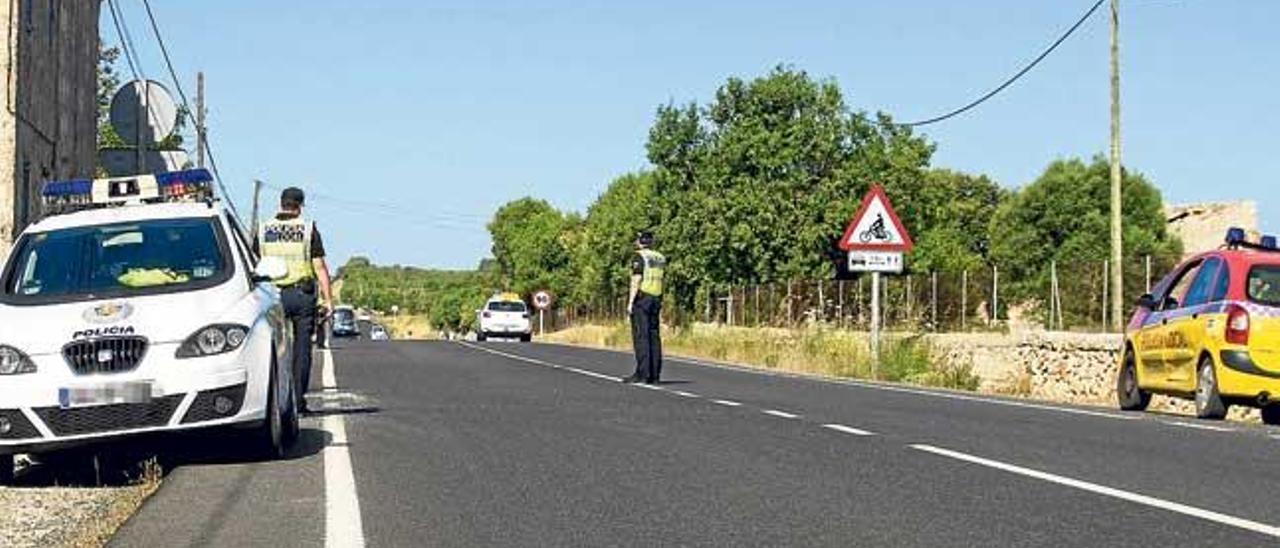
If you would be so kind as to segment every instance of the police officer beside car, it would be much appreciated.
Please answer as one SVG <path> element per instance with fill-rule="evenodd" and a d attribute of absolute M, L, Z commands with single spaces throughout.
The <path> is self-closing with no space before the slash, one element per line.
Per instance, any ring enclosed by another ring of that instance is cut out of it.
<path fill-rule="evenodd" d="M 662 365 L 662 355 L 660 335 L 660 318 L 666 260 L 663 255 L 651 249 L 653 242 L 653 234 L 646 231 L 638 234 L 635 243 L 637 251 L 632 263 L 632 273 L 629 294 L 629 303 L 633 341 L 637 366 L 633 374 L 622 381 L 628 383 L 642 382 L 655 385 L 660 380 Z"/>
<path fill-rule="evenodd" d="M 305 395 L 309 386 L 312 363 L 312 335 L 317 326 L 317 313 L 323 318 L 331 314 L 333 301 L 322 238 L 315 225 L 302 214 L 306 196 L 301 189 L 290 187 L 283 191 L 280 198 L 280 209 L 274 218 L 260 223 L 259 233 L 255 241 L 255 248 L 264 257 L 280 257 L 288 266 L 287 277 L 275 281 L 281 292 L 281 300 L 294 332 L 293 367 L 300 411 L 307 412 Z M 317 289 L 321 304 L 317 308 Z"/>

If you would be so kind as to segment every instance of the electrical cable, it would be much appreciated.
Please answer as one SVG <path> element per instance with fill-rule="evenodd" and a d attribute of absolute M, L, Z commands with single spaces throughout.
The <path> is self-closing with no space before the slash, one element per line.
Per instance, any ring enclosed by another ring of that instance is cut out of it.
<path fill-rule="evenodd" d="M 1106 0 L 1097 0 L 1097 2 L 1064 33 L 1038 56 L 1011 77 L 995 88 L 971 102 L 961 107 L 941 115 L 919 121 L 892 124 L 907 127 L 918 127 L 943 121 L 964 113 L 978 106 L 1006 89 L 1046 58 L 1092 16 Z"/>
<path fill-rule="evenodd" d="M 142 0 L 150 25 L 159 47 L 171 78 L 182 102 L 185 115 L 194 127 L 196 123 L 189 102 L 173 64 L 166 45 L 151 7 L 149 0 Z M 238 218 L 242 219 L 233 199 L 227 189 L 218 169 L 218 167 L 207 132 L 204 128 L 197 127 L 196 132 L 204 134 L 204 140 L 197 139 L 203 143 L 203 147 L 209 159 L 213 173 L 223 197 L 227 202 L 230 210 Z"/>

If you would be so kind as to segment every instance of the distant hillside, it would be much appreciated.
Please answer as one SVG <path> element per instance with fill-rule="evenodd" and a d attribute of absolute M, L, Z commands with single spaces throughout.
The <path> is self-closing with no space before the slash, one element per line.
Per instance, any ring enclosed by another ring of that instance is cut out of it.
<path fill-rule="evenodd" d="M 437 270 L 398 266 L 379 266 L 362 257 L 354 257 L 337 272 L 342 287 L 338 298 L 342 303 L 369 309 L 384 314 L 389 314 L 394 310 L 401 314 L 426 315 L 434 328 L 461 330 L 470 329 L 474 320 L 474 313 L 494 291 L 496 277 L 489 272 L 478 270 Z"/>

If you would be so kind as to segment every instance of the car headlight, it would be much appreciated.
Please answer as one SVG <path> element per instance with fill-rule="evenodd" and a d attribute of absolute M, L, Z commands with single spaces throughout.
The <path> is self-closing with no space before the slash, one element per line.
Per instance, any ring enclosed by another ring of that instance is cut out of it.
<path fill-rule="evenodd" d="M 12 347 L 0 345 L 0 375 L 16 375 L 36 372 L 36 365 L 22 352 Z"/>
<path fill-rule="evenodd" d="M 189 337 L 179 348 L 176 354 L 176 358 L 192 358 L 210 356 L 230 352 L 238 349 L 243 345 L 248 333 L 248 327 L 236 324 L 216 324 L 202 328 Z"/>

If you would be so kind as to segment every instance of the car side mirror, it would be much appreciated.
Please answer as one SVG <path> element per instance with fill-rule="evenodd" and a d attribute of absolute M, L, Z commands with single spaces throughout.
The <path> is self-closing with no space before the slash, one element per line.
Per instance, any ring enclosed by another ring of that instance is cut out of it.
<path fill-rule="evenodd" d="M 1171 297 L 1167 297 L 1164 301 L 1163 306 L 1164 309 L 1175 309 L 1179 307 L 1179 304 L 1176 298 Z"/>
<path fill-rule="evenodd" d="M 1147 293 L 1138 298 L 1136 305 L 1141 308 L 1148 310 L 1155 310 L 1157 307 L 1157 302 L 1155 296 L 1149 293 Z"/>
<path fill-rule="evenodd" d="M 284 260 L 278 257 L 263 257 L 254 269 L 253 278 L 255 283 L 270 282 L 286 277 L 288 274 L 288 267 Z"/>

